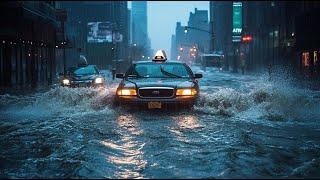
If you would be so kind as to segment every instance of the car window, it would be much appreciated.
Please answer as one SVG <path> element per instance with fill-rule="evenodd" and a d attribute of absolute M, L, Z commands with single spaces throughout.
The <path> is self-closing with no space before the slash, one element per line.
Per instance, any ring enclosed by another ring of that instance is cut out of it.
<path fill-rule="evenodd" d="M 188 78 L 190 77 L 190 73 L 183 64 L 177 63 L 171 63 L 157 64 L 153 64 L 149 63 L 151 64 L 136 64 L 132 66 L 131 67 L 127 72 L 126 75 L 127 77 L 140 78 Z"/>
<path fill-rule="evenodd" d="M 72 74 L 77 75 L 84 75 L 97 74 L 99 73 L 97 69 L 97 68 L 94 67 L 96 66 L 88 66 L 84 67 L 79 67 L 72 70 L 74 71 L 71 71 Z"/>

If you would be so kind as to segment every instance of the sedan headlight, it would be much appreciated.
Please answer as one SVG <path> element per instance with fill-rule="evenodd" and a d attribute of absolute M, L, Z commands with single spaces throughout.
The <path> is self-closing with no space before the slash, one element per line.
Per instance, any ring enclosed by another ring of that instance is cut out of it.
<path fill-rule="evenodd" d="M 103 81 L 104 79 L 100 77 L 99 77 L 97 78 L 96 78 L 94 82 L 95 84 L 99 84 L 103 83 Z"/>
<path fill-rule="evenodd" d="M 70 85 L 70 80 L 68 79 L 63 79 L 62 83 L 64 84 L 62 85 Z"/>
<path fill-rule="evenodd" d="M 133 96 L 137 95 L 136 90 L 134 89 L 121 89 L 117 91 L 117 95 L 122 96 Z"/>
<path fill-rule="evenodd" d="M 177 89 L 176 94 L 178 96 L 192 96 L 197 94 L 197 90 L 193 88 L 189 88 L 185 89 Z"/>

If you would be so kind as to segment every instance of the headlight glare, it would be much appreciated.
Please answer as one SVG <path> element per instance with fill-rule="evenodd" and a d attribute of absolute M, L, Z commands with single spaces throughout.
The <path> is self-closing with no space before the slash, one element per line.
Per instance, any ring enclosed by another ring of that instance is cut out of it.
<path fill-rule="evenodd" d="M 121 89 L 117 91 L 117 95 L 122 96 L 133 96 L 137 95 L 136 90 L 134 89 Z"/>
<path fill-rule="evenodd" d="M 178 96 L 192 96 L 197 94 L 197 93 L 196 89 L 190 88 L 186 89 L 177 89 L 176 94 Z"/>
<path fill-rule="evenodd" d="M 68 79 L 63 79 L 62 83 L 65 85 L 70 85 L 70 80 Z"/>
<path fill-rule="evenodd" d="M 103 78 L 99 77 L 97 78 L 96 78 L 94 82 L 96 83 L 94 84 L 99 84 L 103 83 Z"/>

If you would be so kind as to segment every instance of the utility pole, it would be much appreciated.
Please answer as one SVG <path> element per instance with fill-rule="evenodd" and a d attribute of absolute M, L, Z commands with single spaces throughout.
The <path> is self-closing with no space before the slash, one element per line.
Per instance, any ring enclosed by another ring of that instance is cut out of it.
<path fill-rule="evenodd" d="M 64 75 L 66 75 L 66 61 L 65 46 L 65 38 L 66 40 L 65 36 L 65 32 L 64 21 L 62 21 L 61 24 L 62 31 L 63 37 L 63 59 L 64 71 Z"/>

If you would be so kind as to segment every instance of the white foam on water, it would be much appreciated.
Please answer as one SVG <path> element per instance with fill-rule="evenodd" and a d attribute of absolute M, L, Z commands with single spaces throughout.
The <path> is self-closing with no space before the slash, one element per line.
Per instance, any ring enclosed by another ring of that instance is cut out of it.
<path fill-rule="evenodd" d="M 110 112 L 114 97 L 114 88 L 76 88 L 56 87 L 44 93 L 38 93 L 28 96 L 20 96 L 8 95 L 8 94 L 0 96 L 0 105 L 6 108 L 5 113 L 10 116 L 41 117 L 54 116 L 65 116 L 63 117 L 81 116 L 87 114 L 95 113 L 99 112 L 103 113 Z"/>

